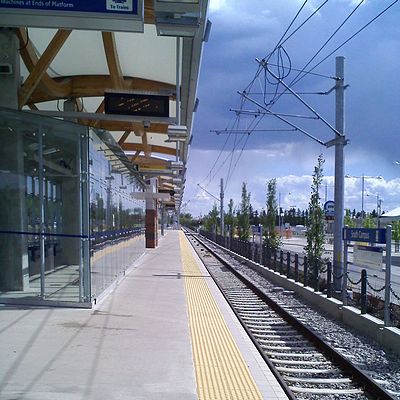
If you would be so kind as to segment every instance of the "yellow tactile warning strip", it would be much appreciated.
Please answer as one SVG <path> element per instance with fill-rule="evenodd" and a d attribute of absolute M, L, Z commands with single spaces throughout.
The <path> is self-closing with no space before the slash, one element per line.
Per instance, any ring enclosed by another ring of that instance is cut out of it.
<path fill-rule="evenodd" d="M 180 234 L 180 242 L 185 284 L 185 289 L 188 308 L 189 320 L 193 353 L 197 386 L 198 400 L 261 400 L 262 397 L 227 326 L 219 308 L 208 287 L 206 282 L 192 253 L 190 246 L 182 231 Z"/>

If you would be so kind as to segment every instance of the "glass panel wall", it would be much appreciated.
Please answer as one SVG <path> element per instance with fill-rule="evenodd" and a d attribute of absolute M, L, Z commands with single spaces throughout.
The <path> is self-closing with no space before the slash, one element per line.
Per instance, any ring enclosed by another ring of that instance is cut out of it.
<path fill-rule="evenodd" d="M 0 138 L 2 145 L 0 149 L 0 302 L 78 304 L 88 306 L 115 281 L 142 255 L 145 249 L 144 228 L 144 202 L 133 198 L 132 193 L 142 190 L 132 173 L 121 160 L 121 154 L 115 155 L 115 141 L 105 133 L 99 138 L 100 132 L 96 133 L 83 126 L 27 113 L 0 109 Z"/>
<path fill-rule="evenodd" d="M 145 248 L 144 231 L 144 201 L 134 200 L 131 194 L 141 190 L 134 179 L 123 164 L 105 144 L 99 138 L 95 132 L 91 132 L 89 150 L 90 178 L 90 225 L 91 247 L 91 264 L 92 298 L 97 298 L 113 282 L 125 274 L 126 269 L 136 261 L 143 253 Z"/>
<path fill-rule="evenodd" d="M 87 137 L 87 129 L 78 125 L 23 113 L 1 110 L 0 115 L 0 139 L 2 144 L 0 153 L 0 300 L 23 300 L 65 302 L 90 302 L 90 298 L 83 291 L 83 270 L 89 268 L 88 260 L 83 260 L 83 249 L 87 246 L 88 238 L 82 235 L 83 229 L 81 193 L 82 189 L 81 175 L 82 165 L 82 138 Z"/>

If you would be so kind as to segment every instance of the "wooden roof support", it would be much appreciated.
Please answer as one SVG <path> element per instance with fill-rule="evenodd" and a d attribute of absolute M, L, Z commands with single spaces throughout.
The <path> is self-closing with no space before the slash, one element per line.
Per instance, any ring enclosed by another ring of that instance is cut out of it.
<path fill-rule="evenodd" d="M 150 157 L 146 158 L 145 156 L 140 155 L 133 161 L 140 166 L 143 166 L 147 168 L 153 169 L 157 169 L 161 168 L 165 169 L 169 165 L 169 161 L 164 160 L 156 158 Z"/>
<path fill-rule="evenodd" d="M 20 98 L 19 102 L 21 107 L 27 103 L 30 97 L 46 72 L 51 63 L 57 55 L 59 51 L 69 36 L 72 31 L 70 30 L 65 30 L 59 29 L 38 61 L 34 66 L 30 73 L 30 74 L 23 84 L 20 94 Z"/>
<path fill-rule="evenodd" d="M 141 130 L 143 131 L 138 131 L 141 133 L 143 149 L 145 156 L 145 158 L 150 158 L 151 154 L 151 150 L 149 145 L 148 142 L 147 133 L 145 129 Z"/>
<path fill-rule="evenodd" d="M 125 89 L 125 84 L 124 79 L 119 61 L 117 46 L 116 47 L 114 32 L 102 32 L 102 36 L 105 53 L 106 58 L 108 67 L 110 73 L 112 84 L 114 89 Z"/>
<path fill-rule="evenodd" d="M 130 160 L 132 163 L 135 162 L 135 161 L 141 152 L 141 150 L 137 150 L 133 156 L 132 156 Z"/>
<path fill-rule="evenodd" d="M 37 55 L 34 47 L 28 36 L 28 32 L 27 28 L 16 28 L 15 30 L 19 39 L 20 45 L 20 53 L 24 63 L 27 68 L 29 72 L 32 72 L 39 59 Z M 38 92 L 42 93 L 41 97 L 51 96 L 55 99 L 60 98 L 64 98 L 68 97 L 68 88 L 56 82 L 45 72 L 42 77 L 34 93 Z"/>
<path fill-rule="evenodd" d="M 56 100 L 60 97 L 103 97 L 105 90 L 113 87 L 112 78 L 108 75 L 77 75 L 73 76 L 49 78 L 54 84 L 56 92 L 40 91 L 35 91 L 31 97 L 30 102 L 37 103 Z M 159 93 L 169 93 L 172 101 L 174 98 L 175 86 L 164 82 L 141 78 L 126 76 L 124 78 L 124 88 L 132 90 Z M 62 96 L 57 95 L 62 91 Z"/>
<path fill-rule="evenodd" d="M 176 154 L 176 149 L 162 146 L 152 145 L 148 145 L 150 152 L 154 153 L 158 153 L 175 156 Z M 137 143 L 125 143 L 121 146 L 124 151 L 136 151 L 143 148 L 141 144 Z"/>
<path fill-rule="evenodd" d="M 125 131 L 124 133 L 119 140 L 118 143 L 119 146 L 122 146 L 130 134 L 132 132 L 129 130 Z"/>

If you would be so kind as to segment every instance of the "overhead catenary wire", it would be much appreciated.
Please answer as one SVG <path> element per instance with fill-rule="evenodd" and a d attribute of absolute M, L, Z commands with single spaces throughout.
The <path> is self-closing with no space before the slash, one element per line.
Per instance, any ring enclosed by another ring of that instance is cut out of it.
<path fill-rule="evenodd" d="M 325 6 L 328 2 L 330 0 L 325 0 L 325 2 L 321 4 L 318 8 L 315 9 L 313 13 L 302 22 L 286 39 L 282 42 L 280 43 L 283 45 L 285 43 L 296 33 L 315 15 L 321 10 L 323 6 Z"/>
<path fill-rule="evenodd" d="M 292 19 L 287 28 L 284 32 L 280 39 L 278 41 L 274 49 L 271 53 L 264 58 L 270 58 L 270 57 L 281 44 L 285 37 L 287 33 L 295 22 L 298 17 L 305 6 L 307 4 L 308 0 L 305 0 L 295 15 Z"/>
<path fill-rule="evenodd" d="M 212 174 L 225 148 L 225 146 L 231 136 L 229 133 L 224 145 L 212 167 L 206 177 L 202 182 L 210 176 L 210 182 L 216 175 L 226 162 L 229 157 L 230 161 L 228 172 L 228 176 L 231 176 L 231 172 L 233 159 L 233 154 L 241 140 L 237 142 L 235 137 L 233 148 L 231 152 L 218 169 L 216 173 Z M 276 50 L 284 40 L 285 41 L 285 37 L 297 19 L 305 5 L 307 4 L 308 0 L 305 0 L 288 26 L 284 33 L 279 40 L 275 48 Z M 278 53 L 278 59 L 279 61 L 277 65 L 279 71 L 284 75 L 281 76 L 286 76 L 287 72 L 283 64 L 283 57 L 282 53 L 286 55 L 290 63 L 290 58 L 285 49 L 281 47 Z M 246 86 L 246 91 L 250 91 L 260 74 L 264 70 L 260 65 L 251 82 Z M 297 32 L 306 22 L 310 20 L 312 16 L 316 14 L 327 2 L 326 0 L 322 5 L 317 8 L 300 26 L 296 28 L 295 32 Z M 241 108 L 245 104 L 245 100 L 242 97 L 241 102 Z M 255 130 L 250 128 L 245 132 L 248 134 Z M 276 93 L 278 90 L 279 83 L 276 87 Z M 240 154 L 244 153 L 243 152 L 244 148 L 243 146 Z M 238 160 L 237 160 L 234 167 L 234 169 L 237 164 Z M 262 118 L 259 118 L 258 124 Z M 293 128 L 292 130 L 297 130 L 297 128 Z M 227 178 L 226 184 L 227 186 L 228 179 Z M 246 139 L 244 146 L 247 142 Z"/>
<path fill-rule="evenodd" d="M 382 11 L 367 23 L 364 25 L 357 31 L 347 39 L 338 46 L 325 57 L 315 65 L 311 68 L 311 71 L 318 67 L 321 64 L 334 54 L 334 53 L 345 45 L 365 29 L 376 20 L 385 13 L 393 6 L 397 3 L 398 3 L 399 0 L 395 0 L 388 6 Z"/>
<path fill-rule="evenodd" d="M 321 52 L 336 35 L 339 31 L 348 21 L 354 14 L 362 4 L 366 0 L 361 0 L 345 19 L 343 20 L 335 30 L 322 45 L 314 54 L 311 58 L 305 65 L 302 69 L 304 71 Z M 287 86 L 292 87 L 296 84 L 302 79 L 304 78 L 305 74 L 302 75 L 302 71 L 299 71 L 298 73 L 291 81 Z M 276 103 L 282 95 L 274 97 L 273 103 Z M 282 92 L 285 92 L 289 89 L 285 88 L 287 89 Z M 266 65 L 265 69 L 268 66 Z"/>
<path fill-rule="evenodd" d="M 281 78 L 270 70 L 269 71 L 270 74 L 275 77 L 276 80 L 285 86 L 285 90 L 277 96 L 275 91 L 273 98 L 268 105 L 275 104 L 278 99 L 285 93 L 289 91 L 294 95 L 319 118 L 323 122 L 338 135 L 339 133 L 326 121 L 302 99 L 293 91 L 290 88 L 302 78 L 306 75 L 304 74 L 299 80 L 298 78 L 302 72 L 299 72 L 289 85 L 286 85 Z M 361 5 L 365 0 L 361 0 L 357 5 L 352 11 L 339 26 L 330 36 L 316 53 L 306 65 L 303 69 L 304 71 L 308 66 L 315 58 L 320 53 L 349 19 Z M 354 34 L 340 46 L 336 50 L 345 44 L 369 25 L 378 18 L 391 7 L 399 1 L 396 0 L 387 7 L 375 17 Z M 298 129 L 321 144 L 324 144 L 317 139 L 303 130 Z M 263 59 L 262 62 L 259 62 L 262 67 L 266 70 L 268 69 L 268 65 Z M 275 113 L 270 112 L 277 117 L 280 116 Z M 310 73 L 315 67 L 309 71 Z M 335 52 L 331 52 L 330 55 L 331 55 Z"/>
<path fill-rule="evenodd" d="M 246 139 L 239 154 L 234 166 L 232 170 L 231 168 L 229 172 L 228 170 L 228 174 L 227 176 L 225 185 L 224 189 L 225 191 L 236 167 L 240 159 L 249 138 L 249 134 L 246 138 Z"/>
<path fill-rule="evenodd" d="M 225 141 L 214 163 L 209 171 L 205 177 L 200 183 L 202 184 L 203 183 L 209 178 L 211 178 L 212 173 L 218 162 L 225 149 L 226 145 L 227 146 L 230 136 L 228 136 Z M 236 116 L 235 121 L 233 122 L 233 126 L 232 130 L 236 126 L 240 117 L 238 116 Z"/>
<path fill-rule="evenodd" d="M 311 58 L 303 68 L 304 71 L 312 62 L 322 51 L 328 44 L 336 35 L 339 31 L 348 21 L 354 14 L 364 2 L 366 0 L 361 0 L 356 6 L 350 13 L 329 37 Z M 289 86 L 293 86 L 297 83 L 297 78 L 301 75 L 301 71 L 292 81 L 289 85 Z"/>
<path fill-rule="evenodd" d="M 326 78 L 336 79 L 333 77 L 311 72 L 338 50 L 350 41 L 398 2 L 398 0 L 395 0 L 387 7 L 376 16 L 363 26 L 320 61 L 311 68 L 307 69 L 305 68 L 298 70 L 291 67 L 290 69 L 300 73 L 289 85 L 291 87 L 307 75 L 319 75 Z M 284 94 L 290 94 L 285 90 L 281 92 L 276 90 L 269 92 L 263 90 L 262 93 L 252 90 L 256 81 L 262 79 L 260 75 L 263 71 L 265 74 L 265 68 L 260 68 L 259 64 L 256 74 L 243 92 L 250 96 L 254 94 L 272 94 L 276 96 L 274 103 Z M 353 10 L 331 35 L 321 47 L 309 62 L 307 66 L 315 60 L 333 39 L 341 28 L 365 0 L 362 0 Z M 245 135 L 238 140 L 235 137 L 235 142 L 232 150 L 230 154 L 231 164 L 230 162 L 229 176 L 233 175 L 230 170 L 234 169 L 239 160 L 234 161 L 232 157 L 233 152 L 238 149 L 244 138 L 248 139 L 249 133 L 259 131 L 254 129 L 250 129 L 245 131 Z M 283 50 L 281 49 L 281 53 L 277 55 L 279 60 L 274 66 L 271 61 L 269 65 L 277 67 L 278 72 L 277 76 L 287 73 L 289 69 L 282 61 Z M 216 169 L 216 167 L 222 156 L 231 137 L 233 132 L 229 132 L 223 148 L 219 154 L 216 161 L 207 176 L 212 176 Z M 283 44 L 288 40 L 293 37 L 300 27 L 297 27 L 294 32 L 288 35 L 290 28 L 285 31 L 284 35 L 281 36 L 285 38 L 279 40 L 277 46 Z M 243 96 L 240 96 L 240 102 L 242 109 L 247 100 Z M 226 162 L 226 157 L 214 175 L 214 178 L 219 172 Z M 311 16 L 316 14 L 315 10 L 314 13 L 303 22 L 310 21 Z M 297 127 L 292 129 L 307 133 Z M 298 94 L 313 94 L 315 93 L 300 92 Z M 275 88 L 281 83 L 275 82 Z M 324 6 L 328 0 L 326 0 L 320 7 Z M 319 144 L 323 145 L 322 141 L 317 140 Z M 316 92 L 316 94 L 325 94 L 322 92 Z M 244 148 L 243 145 L 240 154 L 242 154 Z M 238 136 L 239 132 L 233 136 Z M 273 115 L 275 113 L 269 112 Z M 293 23 L 289 26 L 292 27 Z"/>
<path fill-rule="evenodd" d="M 315 141 L 322 145 L 324 145 L 324 143 L 320 140 L 309 133 L 303 129 L 299 127 L 282 117 L 278 115 L 275 115 L 275 113 L 262 106 L 262 105 L 249 97 L 244 93 L 243 92 L 239 92 L 237 93 L 244 97 L 251 102 L 267 111 L 268 112 L 273 115 L 277 118 L 296 129 Z"/>

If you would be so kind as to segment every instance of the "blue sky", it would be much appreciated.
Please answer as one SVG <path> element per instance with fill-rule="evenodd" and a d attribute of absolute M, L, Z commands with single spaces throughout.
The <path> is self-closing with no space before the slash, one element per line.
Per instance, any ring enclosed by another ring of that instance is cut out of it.
<path fill-rule="evenodd" d="M 251 193 L 251 202 L 254 208 L 261 209 L 265 205 L 266 181 L 276 177 L 283 207 L 295 206 L 302 209 L 307 207 L 310 191 L 311 177 L 318 155 L 322 152 L 325 158 L 324 179 L 328 200 L 333 199 L 334 150 L 320 145 L 299 132 L 253 132 L 249 135 L 219 135 L 209 130 L 238 128 L 244 129 L 257 122 L 257 129 L 284 129 L 289 127 L 270 115 L 261 119 L 242 115 L 239 123 L 235 125 L 235 113 L 228 110 L 241 108 L 241 98 L 236 91 L 243 91 L 254 77 L 258 67 L 257 58 L 261 60 L 272 51 L 304 1 L 259 0 L 251 2 L 236 0 L 211 0 L 209 18 L 213 23 L 209 42 L 205 44 L 198 93 L 200 102 L 193 130 L 194 137 L 190 151 L 184 201 L 187 205 L 184 210 L 196 215 L 208 213 L 215 200 L 197 187 L 198 183 L 218 198 L 220 177 L 226 182 L 225 197 L 227 202 L 231 197 L 237 205 L 240 201 L 242 182 L 246 182 Z M 345 108 L 345 133 L 350 142 L 345 149 L 345 173 L 354 176 L 380 176 L 384 179 L 365 178 L 364 210 L 369 211 L 376 207 L 376 195 L 383 199 L 383 210 L 389 210 L 400 206 L 400 166 L 393 162 L 400 159 L 400 126 L 399 122 L 400 98 L 400 1 L 343 47 L 312 71 L 324 76 L 308 75 L 292 88 L 300 93 L 326 92 L 334 86 L 335 56 L 345 56 L 346 103 Z M 298 73 L 293 69 L 302 69 L 310 59 L 357 5 L 360 1 L 342 0 L 329 0 L 310 20 L 283 45 L 285 52 L 281 62 L 286 67 L 291 63 L 292 69 L 284 81 L 288 84 Z M 311 68 L 389 5 L 393 1 L 365 0 L 311 64 Z M 304 94 L 300 96 L 333 126 L 335 117 L 335 95 Z M 334 133 L 318 120 L 290 118 L 290 121 L 324 142 L 333 138 Z M 310 111 L 291 95 L 283 95 L 273 107 L 274 112 L 311 116 Z M 346 178 L 345 183 L 345 207 L 361 209 L 361 178 Z M 309 0 L 290 30 L 289 34 L 324 1 Z M 253 92 L 263 91 L 264 81 L 262 73 L 252 88 Z M 242 107 L 248 111 L 258 108 L 248 100 Z M 272 93 L 277 86 L 267 83 L 267 92 Z M 320 195 L 325 200 L 325 186 Z"/>

